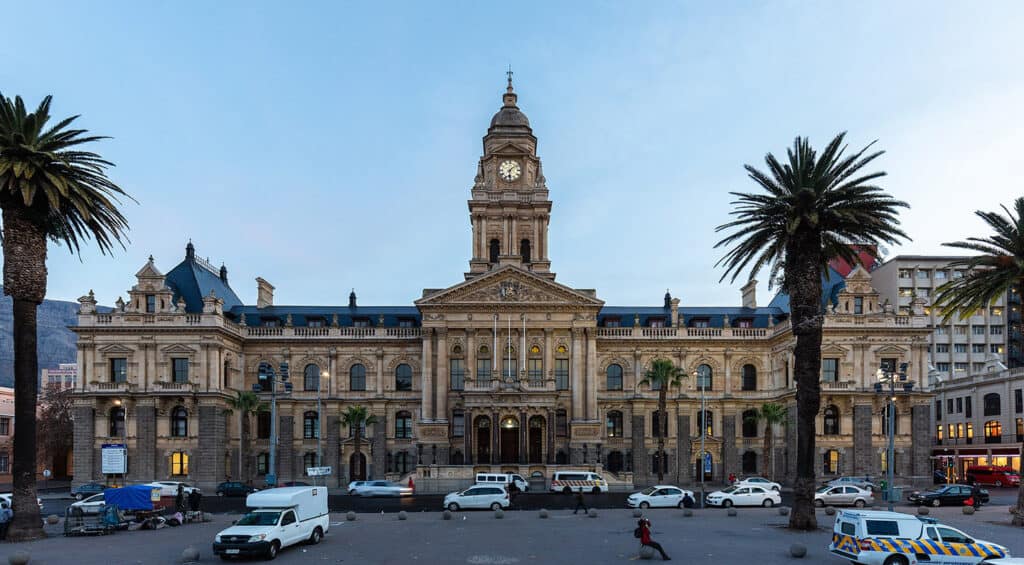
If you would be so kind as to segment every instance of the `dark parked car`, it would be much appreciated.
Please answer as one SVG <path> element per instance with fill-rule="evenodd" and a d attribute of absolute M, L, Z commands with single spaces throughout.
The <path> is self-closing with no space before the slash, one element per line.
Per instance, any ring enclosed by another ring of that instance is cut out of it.
<path fill-rule="evenodd" d="M 282 487 L 299 487 L 314 486 L 307 482 L 297 481 L 288 481 L 290 482 L 285 482 L 280 485 Z"/>
<path fill-rule="evenodd" d="M 258 490 L 256 488 L 241 482 L 222 482 L 216 487 L 216 496 L 246 496 L 249 494 Z"/>
<path fill-rule="evenodd" d="M 106 485 L 98 483 L 88 483 L 79 486 L 71 490 L 71 493 L 74 498 L 79 501 L 85 498 L 102 492 L 109 487 Z"/>
<path fill-rule="evenodd" d="M 935 506 L 948 505 L 963 506 L 965 500 L 971 497 L 972 486 L 948 484 L 929 491 L 914 491 L 908 497 L 908 501 L 918 506 L 925 505 Z M 983 505 L 989 503 L 989 494 L 987 490 L 981 488 L 980 501 Z"/>

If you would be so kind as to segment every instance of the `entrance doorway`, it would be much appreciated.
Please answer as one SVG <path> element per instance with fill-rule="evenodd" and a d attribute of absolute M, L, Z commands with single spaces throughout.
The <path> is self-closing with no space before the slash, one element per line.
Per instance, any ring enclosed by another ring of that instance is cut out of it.
<path fill-rule="evenodd" d="M 622 471 L 624 461 L 622 451 L 612 451 L 607 455 L 606 468 L 609 472 L 618 473 Z"/>
<path fill-rule="evenodd" d="M 475 421 L 474 430 L 476 437 L 476 462 L 486 464 L 491 463 L 491 433 L 490 418 L 486 416 L 478 416 Z"/>
<path fill-rule="evenodd" d="M 500 423 L 500 463 L 518 463 L 519 455 L 519 422 L 517 418 L 510 416 L 502 419 Z"/>
<path fill-rule="evenodd" d="M 350 473 L 350 481 L 362 480 L 366 480 L 366 460 L 365 455 L 361 452 L 353 453 L 350 457 L 349 465 Z"/>
<path fill-rule="evenodd" d="M 543 416 L 534 416 L 529 419 L 528 441 L 529 459 L 529 463 L 534 464 L 540 464 L 543 460 L 543 443 L 545 422 Z"/>

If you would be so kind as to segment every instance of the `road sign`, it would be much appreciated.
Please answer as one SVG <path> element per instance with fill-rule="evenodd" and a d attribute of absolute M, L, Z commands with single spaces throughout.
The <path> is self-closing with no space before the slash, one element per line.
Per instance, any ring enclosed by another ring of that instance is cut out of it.
<path fill-rule="evenodd" d="M 704 473 L 712 473 L 712 458 L 710 453 L 705 453 L 704 458 Z"/>
<path fill-rule="evenodd" d="M 127 450 L 125 444 L 103 444 L 101 448 L 101 473 L 106 474 L 126 474 L 126 469 Z"/>
<path fill-rule="evenodd" d="M 323 467 L 311 467 L 306 470 L 308 476 L 328 476 L 332 474 L 332 467 L 328 466 Z"/>
<path fill-rule="evenodd" d="M 276 486 L 276 474 L 271 473 L 267 473 L 265 477 L 265 481 L 268 485 L 273 486 L 271 487 Z"/>

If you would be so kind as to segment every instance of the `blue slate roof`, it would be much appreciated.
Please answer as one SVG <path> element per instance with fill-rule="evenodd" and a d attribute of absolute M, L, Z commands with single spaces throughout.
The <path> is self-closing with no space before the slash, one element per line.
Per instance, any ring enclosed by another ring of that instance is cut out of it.
<path fill-rule="evenodd" d="M 765 328 L 769 326 L 769 315 L 773 318 L 775 323 L 788 317 L 788 313 L 778 308 L 770 306 L 755 308 L 733 307 L 680 307 L 679 312 L 687 326 L 691 326 L 695 319 L 703 319 L 708 320 L 708 327 L 724 327 L 725 316 L 729 317 L 730 327 L 735 327 L 738 320 L 751 320 L 754 328 Z M 598 314 L 598 326 L 606 326 L 610 318 L 618 317 L 621 327 L 632 327 L 634 323 L 634 317 L 639 316 L 640 326 L 649 326 L 652 318 L 662 318 L 668 326 L 671 319 L 671 312 L 669 308 L 657 307 L 605 306 Z"/>
<path fill-rule="evenodd" d="M 277 319 L 283 327 L 288 315 L 292 316 L 292 326 L 307 326 L 309 318 L 322 319 L 327 326 L 332 323 L 334 314 L 338 315 L 338 324 L 342 327 L 352 327 L 355 319 L 368 320 L 368 325 L 372 327 L 380 325 L 380 317 L 383 316 L 383 327 L 398 327 L 400 320 L 412 320 L 415 326 L 421 326 L 421 314 L 415 306 L 359 306 L 355 307 L 341 306 L 272 306 L 261 308 L 240 305 L 230 309 L 227 314 L 237 322 L 244 312 L 247 326 L 261 326 L 266 319 Z"/>
<path fill-rule="evenodd" d="M 827 275 L 823 275 L 822 280 L 822 308 L 826 310 L 830 303 L 834 306 L 838 306 L 838 295 L 845 287 L 845 278 L 833 268 L 829 267 Z M 781 290 L 772 300 L 769 305 L 771 307 L 776 307 L 782 310 L 788 314 L 790 311 L 790 298 L 788 294 Z"/>
<path fill-rule="evenodd" d="M 215 272 L 210 264 L 196 257 L 193 245 L 190 241 L 186 247 L 186 258 L 165 275 L 165 283 L 174 291 L 173 300 L 176 303 L 180 297 L 184 298 L 187 312 L 202 313 L 203 305 L 202 299 L 213 291 L 216 297 L 224 300 L 224 311 L 243 304 L 228 284 L 226 268 L 222 267 L 219 273 Z"/>

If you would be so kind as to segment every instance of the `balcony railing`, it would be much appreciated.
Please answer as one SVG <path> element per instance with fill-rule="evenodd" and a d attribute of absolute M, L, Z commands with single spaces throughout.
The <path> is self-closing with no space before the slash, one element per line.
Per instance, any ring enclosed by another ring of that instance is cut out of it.
<path fill-rule="evenodd" d="M 270 326 L 251 326 L 242 328 L 244 335 L 251 338 L 332 338 L 355 339 L 387 339 L 391 340 L 400 339 L 419 339 L 421 335 L 421 328 L 369 327 L 292 327 Z"/>
<path fill-rule="evenodd" d="M 597 327 L 597 338 L 634 338 L 655 340 L 695 338 L 700 339 L 715 339 L 719 338 L 728 339 L 738 338 L 747 339 L 764 339 L 773 335 L 784 327 L 788 328 L 788 324 L 784 326 L 780 325 L 773 328 L 731 328 L 665 327 Z"/>

